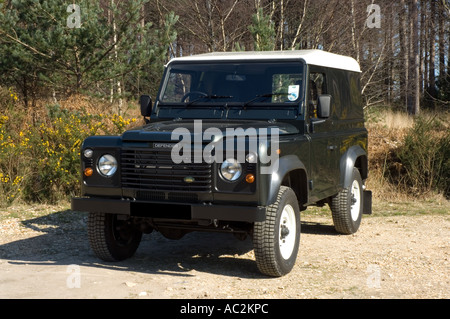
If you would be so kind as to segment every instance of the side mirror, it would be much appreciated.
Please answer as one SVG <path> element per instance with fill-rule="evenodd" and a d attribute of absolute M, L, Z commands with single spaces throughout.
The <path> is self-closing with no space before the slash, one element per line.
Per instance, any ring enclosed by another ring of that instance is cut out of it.
<path fill-rule="evenodd" d="M 150 96 L 148 95 L 142 95 L 140 98 L 140 102 L 141 114 L 142 116 L 147 117 L 151 115 L 152 109 L 152 100 Z"/>
<path fill-rule="evenodd" d="M 327 118 L 330 116 L 331 110 L 331 95 L 320 95 L 318 98 L 317 114 L 319 118 Z"/>

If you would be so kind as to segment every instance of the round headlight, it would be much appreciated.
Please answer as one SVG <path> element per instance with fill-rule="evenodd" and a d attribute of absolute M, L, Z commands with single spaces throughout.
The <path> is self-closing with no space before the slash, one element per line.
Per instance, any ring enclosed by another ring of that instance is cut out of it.
<path fill-rule="evenodd" d="M 117 161 L 114 156 L 107 154 L 100 157 L 100 158 L 97 165 L 98 170 L 100 174 L 106 177 L 111 177 L 116 173 L 117 169 L 118 166 Z"/>
<path fill-rule="evenodd" d="M 241 176 L 242 172 L 242 167 L 240 163 L 235 159 L 230 158 L 230 159 L 225 160 L 222 164 L 220 170 L 221 175 L 225 180 L 230 181 L 235 181 Z"/>

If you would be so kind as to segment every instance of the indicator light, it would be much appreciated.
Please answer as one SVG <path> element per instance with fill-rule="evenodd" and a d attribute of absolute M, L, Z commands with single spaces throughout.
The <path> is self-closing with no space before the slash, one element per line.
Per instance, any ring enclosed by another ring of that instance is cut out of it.
<path fill-rule="evenodd" d="M 93 169 L 89 167 L 84 170 L 84 175 L 87 177 L 89 177 L 93 175 Z"/>

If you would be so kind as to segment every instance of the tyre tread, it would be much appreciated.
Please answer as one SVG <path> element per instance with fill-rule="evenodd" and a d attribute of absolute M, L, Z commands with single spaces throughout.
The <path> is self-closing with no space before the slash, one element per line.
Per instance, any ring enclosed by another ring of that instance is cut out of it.
<path fill-rule="evenodd" d="M 358 230 L 354 227 L 350 212 L 349 211 L 351 207 L 351 185 L 344 189 L 336 195 L 332 197 L 330 203 L 330 207 L 332 214 L 333 223 L 336 231 L 342 234 L 353 234 Z M 360 174 L 357 168 L 353 168 L 353 177 L 357 179 L 361 182 Z M 363 196 L 361 196 L 361 200 L 363 200 Z M 359 213 L 362 214 L 362 211 Z"/>
<path fill-rule="evenodd" d="M 88 218 L 88 236 L 91 248 L 94 252 L 96 256 L 105 261 L 117 261 L 117 259 L 113 257 L 108 246 L 107 240 L 106 227 L 106 223 L 107 223 L 105 214 L 101 213 L 89 213 Z"/>
<path fill-rule="evenodd" d="M 285 193 L 291 189 L 285 186 L 281 186 L 275 202 L 267 208 L 266 215 L 266 220 L 263 222 L 256 222 L 254 226 L 254 252 L 257 266 L 261 273 L 275 277 L 279 277 L 285 275 L 285 273 L 280 267 L 277 261 L 275 246 L 275 239 L 273 235 L 276 231 L 275 227 L 276 227 L 277 212 L 281 201 Z"/>

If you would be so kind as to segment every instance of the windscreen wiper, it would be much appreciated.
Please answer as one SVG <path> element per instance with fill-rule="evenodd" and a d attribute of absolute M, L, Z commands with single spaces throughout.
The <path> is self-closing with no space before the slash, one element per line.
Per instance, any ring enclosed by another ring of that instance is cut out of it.
<path fill-rule="evenodd" d="M 187 103 L 186 102 L 186 106 L 189 106 L 201 100 L 208 99 L 228 99 L 233 98 L 233 96 L 229 96 L 213 95 L 204 95 L 206 96 L 202 96 Z"/>
<path fill-rule="evenodd" d="M 249 105 L 256 101 L 261 99 L 262 98 L 269 98 L 275 96 L 286 96 L 290 94 L 288 93 L 266 93 L 268 94 L 256 95 L 256 97 L 244 103 L 243 107 L 244 109 Z"/>

